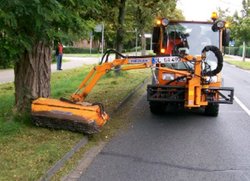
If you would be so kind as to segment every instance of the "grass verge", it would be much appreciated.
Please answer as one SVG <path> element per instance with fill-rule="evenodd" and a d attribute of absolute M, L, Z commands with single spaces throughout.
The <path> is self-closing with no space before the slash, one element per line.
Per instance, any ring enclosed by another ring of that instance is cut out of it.
<path fill-rule="evenodd" d="M 82 139 L 83 135 L 82 134 L 59 130 L 58 131 L 35 127 L 30 122 L 29 116 L 25 116 L 19 117 L 13 116 L 14 92 L 14 88 L 13 84 L 9 83 L 0 85 L 0 143 L 1 147 L 0 154 L 0 180 L 37 180 L 53 165 L 78 142 Z M 103 102 L 107 112 L 111 112 L 122 99 L 148 76 L 150 75 L 150 70 L 132 70 L 134 71 L 123 72 L 118 76 L 111 72 L 102 78 L 88 97 L 86 101 L 93 102 Z M 52 76 L 51 88 L 52 92 L 52 97 L 56 98 L 63 97 L 69 97 L 75 90 L 82 80 L 90 70 L 91 66 L 85 66 L 85 67 L 77 69 L 54 73 Z M 101 133 L 93 136 L 87 148 L 96 143 L 100 139 L 110 134 L 120 127 L 120 123 L 116 124 L 107 123 L 104 127 L 104 131 Z"/>
<path fill-rule="evenodd" d="M 244 61 L 246 62 L 235 60 L 224 60 L 228 63 L 234 65 L 238 67 L 246 70 L 250 70 L 250 62 Z"/>

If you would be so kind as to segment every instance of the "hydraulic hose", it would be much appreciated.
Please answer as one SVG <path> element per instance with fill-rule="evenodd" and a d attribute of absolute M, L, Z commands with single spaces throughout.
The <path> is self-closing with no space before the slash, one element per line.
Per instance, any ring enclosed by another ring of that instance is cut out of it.
<path fill-rule="evenodd" d="M 223 65 L 223 57 L 221 52 L 219 48 L 215 46 L 211 45 L 207 46 L 206 45 L 202 51 L 202 54 L 204 54 L 209 51 L 212 51 L 216 57 L 217 59 L 217 67 L 213 70 L 207 71 L 203 73 L 203 75 L 208 76 L 214 76 L 221 72 Z"/>
<path fill-rule="evenodd" d="M 107 50 L 103 55 L 101 60 L 99 64 L 100 65 L 103 63 L 104 59 L 105 59 L 105 63 L 108 62 L 109 55 L 112 53 L 114 53 L 118 55 L 123 58 L 124 58 L 126 57 L 119 52 L 113 49 L 109 49 L 111 50 Z M 106 57 L 106 60 L 105 58 Z"/>

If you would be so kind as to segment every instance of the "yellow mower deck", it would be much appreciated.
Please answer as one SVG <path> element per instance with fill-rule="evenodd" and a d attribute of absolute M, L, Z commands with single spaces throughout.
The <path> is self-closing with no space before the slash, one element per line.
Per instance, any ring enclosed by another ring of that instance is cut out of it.
<path fill-rule="evenodd" d="M 37 126 L 53 128 L 54 129 L 63 129 L 85 133 L 90 134 L 95 133 L 100 131 L 100 129 L 106 122 L 109 118 L 107 114 L 101 110 L 102 108 L 98 105 L 80 105 L 72 103 L 66 102 L 60 100 L 47 98 L 40 98 L 32 102 L 32 120 Z"/>

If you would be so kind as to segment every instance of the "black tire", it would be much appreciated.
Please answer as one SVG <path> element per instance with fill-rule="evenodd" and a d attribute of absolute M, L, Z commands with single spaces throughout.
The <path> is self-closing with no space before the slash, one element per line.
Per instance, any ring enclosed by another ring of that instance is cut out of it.
<path fill-rule="evenodd" d="M 162 103 L 156 102 L 149 102 L 150 108 L 151 113 L 156 114 L 163 114 L 165 111 L 166 106 Z"/>
<path fill-rule="evenodd" d="M 205 108 L 205 115 L 210 116 L 217 117 L 219 112 L 219 104 L 213 103 L 215 104 L 209 103 Z"/>

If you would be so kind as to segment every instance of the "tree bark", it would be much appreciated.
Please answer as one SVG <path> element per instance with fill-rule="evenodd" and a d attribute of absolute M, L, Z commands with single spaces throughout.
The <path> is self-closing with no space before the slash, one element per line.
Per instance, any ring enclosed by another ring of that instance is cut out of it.
<path fill-rule="evenodd" d="M 119 5 L 119 10 L 118 21 L 118 25 L 116 39 L 116 49 L 118 52 L 122 52 L 123 48 L 124 31 L 124 26 L 125 12 L 125 8 L 126 0 L 120 0 Z M 116 56 L 116 58 L 119 58 L 119 56 Z"/>
<path fill-rule="evenodd" d="M 141 49 L 142 47 L 141 54 L 142 56 L 146 54 L 146 45 L 145 30 L 144 32 L 145 26 L 145 21 L 146 17 L 143 16 L 143 11 L 139 5 L 137 8 L 136 14 L 137 24 L 141 37 Z M 140 1 L 137 1 L 137 4 L 140 4 Z"/>
<path fill-rule="evenodd" d="M 51 67 L 51 46 L 46 43 L 42 41 L 40 41 L 34 45 L 31 51 L 27 51 L 22 55 L 20 57 L 19 61 L 16 63 L 14 68 L 15 78 L 14 85 L 15 83 L 15 104 L 17 111 L 21 112 L 30 111 L 31 105 L 31 101 L 39 97 L 50 97 L 50 89 Z"/>
<path fill-rule="evenodd" d="M 142 29 L 140 30 L 141 38 L 141 49 L 142 47 L 141 54 L 142 56 L 146 55 L 146 41 L 144 29 Z"/>

